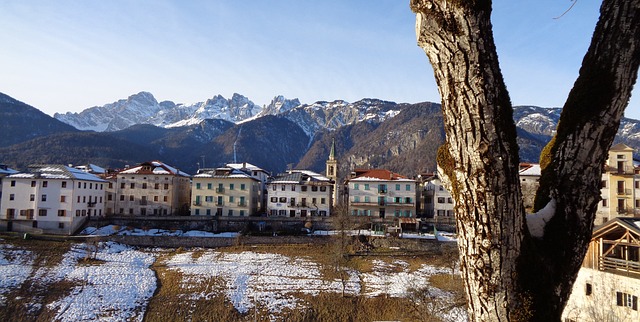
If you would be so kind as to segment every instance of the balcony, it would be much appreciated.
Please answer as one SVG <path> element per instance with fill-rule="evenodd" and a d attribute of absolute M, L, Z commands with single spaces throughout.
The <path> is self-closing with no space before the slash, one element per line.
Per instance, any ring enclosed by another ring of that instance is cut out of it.
<path fill-rule="evenodd" d="M 246 207 L 247 205 L 246 201 L 241 201 L 236 204 L 240 207 Z"/>
<path fill-rule="evenodd" d="M 350 205 L 355 206 L 377 206 L 378 204 L 379 203 L 375 201 L 373 202 L 357 201 L 354 201 L 350 202 Z"/>
<path fill-rule="evenodd" d="M 388 204 L 389 206 L 402 207 L 414 207 L 415 204 L 412 202 L 389 202 Z"/>
<path fill-rule="evenodd" d="M 223 206 L 224 204 L 224 202 L 216 202 L 215 205 L 218 206 Z"/>
<path fill-rule="evenodd" d="M 599 257 L 599 269 L 603 271 L 620 271 L 630 273 L 640 274 L 640 262 L 614 258 L 608 257 Z"/>
<path fill-rule="evenodd" d="M 632 195 L 632 189 L 617 189 L 617 195 Z"/>
<path fill-rule="evenodd" d="M 630 166 L 624 166 L 622 167 L 615 168 L 613 172 L 620 175 L 635 175 L 634 168 Z"/>
<path fill-rule="evenodd" d="M 92 208 L 94 208 L 96 204 L 96 202 L 88 202 L 87 205 L 87 207 Z"/>
<path fill-rule="evenodd" d="M 148 204 L 147 200 L 141 200 L 140 203 L 140 205 L 148 205 Z"/>
<path fill-rule="evenodd" d="M 306 207 L 308 206 L 306 202 L 300 202 L 302 203 L 298 203 L 297 206 L 298 207 Z"/>
<path fill-rule="evenodd" d="M 225 188 L 223 188 L 219 187 L 215 189 L 216 193 L 223 193 L 225 192 Z"/>
<path fill-rule="evenodd" d="M 202 204 L 203 203 L 199 200 L 197 200 L 193 202 L 193 205 L 196 206 L 201 206 Z"/>
<path fill-rule="evenodd" d="M 631 214 L 633 213 L 633 209 L 631 208 L 620 207 L 616 207 L 616 210 L 617 214 Z"/>
<path fill-rule="evenodd" d="M 379 189 L 378 192 L 380 194 L 385 194 L 387 193 L 387 189 Z"/>

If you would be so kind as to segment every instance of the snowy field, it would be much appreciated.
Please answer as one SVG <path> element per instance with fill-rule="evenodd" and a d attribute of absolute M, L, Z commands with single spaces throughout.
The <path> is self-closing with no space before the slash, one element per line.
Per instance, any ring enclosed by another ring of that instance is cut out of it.
<path fill-rule="evenodd" d="M 35 253 L 15 247 L 0 240 L 0 300 L 5 301 L 8 293 L 22 285 L 27 280 L 34 284 L 47 286 L 56 283 L 67 283 L 68 289 L 58 298 L 45 303 L 42 296 L 32 299 L 25 309 L 36 312 L 43 310 L 50 312 L 56 321 L 142 321 L 149 303 L 159 283 L 151 265 L 156 263 L 180 274 L 182 289 L 187 290 L 185 300 L 209 299 L 223 295 L 239 313 L 248 313 L 257 306 L 269 313 L 272 320 L 278 320 L 278 313 L 285 309 L 301 310 L 308 306 L 300 294 L 316 295 L 322 292 L 373 297 L 383 295 L 394 297 L 405 297 L 410 289 L 428 286 L 429 276 L 436 274 L 449 274 L 450 270 L 423 264 L 412 269 L 410 264 L 400 259 L 370 260 L 371 269 L 364 272 L 348 269 L 345 281 L 324 276 L 322 265 L 305 256 L 287 256 L 280 254 L 249 251 L 220 251 L 208 249 L 194 249 L 177 253 L 166 249 L 138 249 L 111 242 L 73 244 L 60 261 L 49 266 L 34 266 Z M 452 297 L 448 292 L 430 288 L 438 297 L 446 299 Z M 451 316 L 465 317 L 464 309 L 456 309 Z M 447 317 L 447 320 L 460 321 L 465 319 Z M 202 285 L 215 285 L 203 291 Z"/>

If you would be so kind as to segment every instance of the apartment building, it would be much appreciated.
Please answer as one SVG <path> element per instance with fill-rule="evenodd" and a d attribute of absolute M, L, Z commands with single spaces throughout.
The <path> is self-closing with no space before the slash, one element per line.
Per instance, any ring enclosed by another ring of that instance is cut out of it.
<path fill-rule="evenodd" d="M 130 216 L 172 216 L 189 214 L 190 192 L 191 184 L 189 175 L 160 161 L 150 161 L 107 175 L 109 191 L 107 195 L 107 207 L 106 211 L 107 215 Z"/>
<path fill-rule="evenodd" d="M 333 202 L 333 196 L 334 182 L 328 178 L 324 176 L 314 172 L 306 170 L 291 170 L 286 173 L 279 174 L 267 183 L 268 197 L 267 210 L 268 216 L 304 217 L 311 216 L 330 216 Z"/>
<path fill-rule="evenodd" d="M 421 186 L 422 188 L 422 212 L 425 217 L 429 218 L 450 220 L 455 218 L 453 200 L 451 195 L 445 188 L 441 180 L 436 173 L 429 175 L 421 176 L 422 180 Z"/>
<path fill-rule="evenodd" d="M 620 143 L 615 145 L 610 148 L 608 158 L 604 166 L 601 185 L 602 199 L 598 206 L 595 222 L 596 226 L 602 224 L 616 217 L 631 217 L 640 216 L 640 169 L 637 162 L 633 160 L 633 149 L 624 144 Z"/>
<path fill-rule="evenodd" d="M 356 169 L 347 181 L 348 199 L 348 208 L 350 213 L 355 216 L 364 216 L 384 218 L 388 216 L 391 217 L 415 217 L 416 213 L 417 185 L 416 181 L 384 169 Z"/>
<path fill-rule="evenodd" d="M 194 176 L 192 181 L 191 212 L 191 216 L 227 216 L 231 217 L 236 216 L 240 217 L 257 215 L 261 207 L 262 193 L 262 182 L 254 176 L 253 170 L 245 166 L 239 169 L 230 167 L 226 167 L 213 169 L 202 169 Z"/>
<path fill-rule="evenodd" d="M 241 163 L 229 163 L 224 166 L 227 167 L 245 172 L 246 173 L 253 178 L 257 179 L 260 183 L 260 198 L 258 207 L 257 212 L 261 214 L 266 213 L 267 195 L 266 185 L 270 177 L 270 173 L 263 169 L 247 162 Z"/>
<path fill-rule="evenodd" d="M 2 229 L 10 231 L 63 234 L 72 234 L 89 216 L 103 216 L 106 181 L 94 175 L 63 165 L 34 165 L 29 167 L 28 171 L 9 175 L 4 178 L 2 200 L 0 208 L 0 225 Z"/>

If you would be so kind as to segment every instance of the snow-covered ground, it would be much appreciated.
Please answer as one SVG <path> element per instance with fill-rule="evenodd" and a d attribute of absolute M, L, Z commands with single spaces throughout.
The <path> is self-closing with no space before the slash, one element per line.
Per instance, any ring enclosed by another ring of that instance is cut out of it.
<path fill-rule="evenodd" d="M 147 229 L 145 230 L 137 228 L 131 228 L 112 225 L 107 225 L 99 228 L 93 227 L 87 227 L 80 233 L 81 235 L 100 236 L 122 235 L 139 236 L 171 236 L 194 237 L 235 237 L 239 234 L 234 232 L 214 233 L 204 231 L 194 230 L 187 231 L 177 230 Z"/>
<path fill-rule="evenodd" d="M 159 264 L 181 273 L 182 279 L 182 288 L 186 290 L 185 300 L 209 299 L 221 295 L 226 297 L 240 313 L 246 313 L 256 306 L 269 312 L 273 320 L 277 320 L 278 313 L 285 309 L 303 309 L 308 306 L 300 294 L 316 295 L 323 292 L 344 293 L 371 297 L 386 294 L 393 297 L 406 297 L 410 289 L 428 286 L 429 276 L 436 274 L 449 274 L 448 270 L 424 264 L 412 271 L 408 262 L 401 260 L 373 260 L 371 270 L 366 273 L 346 268 L 347 278 L 344 282 L 339 279 L 323 277 L 326 267 L 305 256 L 292 257 L 279 254 L 248 251 L 232 252 L 207 249 L 196 249 L 170 255 Z M 32 301 L 26 309 L 35 310 L 45 307 L 53 312 L 55 321 L 75 321 L 90 320 L 113 321 L 142 321 L 147 306 L 157 286 L 156 276 L 151 268 L 161 250 L 153 249 L 140 250 L 112 242 L 74 244 L 57 265 L 34 267 L 34 253 L 3 243 L 0 239 L 0 297 L 28 280 L 37 285 L 51 285 L 58 282 L 70 282 L 70 290 L 62 297 L 46 304 L 43 297 Z M 431 287 L 432 292 L 445 299 L 453 295 Z M 464 311 L 456 312 L 454 316 L 465 316 Z M 453 321 L 465 321 L 457 318 Z"/>
<path fill-rule="evenodd" d="M 0 305 L 4 305 L 6 300 L 5 295 L 8 291 L 19 286 L 31 275 L 34 257 L 32 253 L 28 251 L 19 249 L 7 244 L 0 244 Z"/>
<path fill-rule="evenodd" d="M 301 293 L 315 295 L 321 292 L 342 293 L 343 282 L 338 279 L 328 280 L 322 276 L 320 265 L 304 258 L 292 258 L 278 254 L 245 251 L 240 253 L 224 253 L 208 249 L 195 260 L 192 252 L 186 252 L 172 257 L 165 262 L 167 266 L 183 275 L 183 287 L 188 289 L 190 285 L 200 285 L 213 278 L 224 280 L 225 287 L 222 291 L 239 312 L 246 313 L 256 306 L 267 308 L 271 314 L 280 312 L 284 309 L 303 309 L 306 305 L 302 299 L 297 298 L 295 294 Z M 418 270 L 410 271 L 408 262 L 397 260 L 390 263 L 374 259 L 372 272 L 366 273 L 348 269 L 348 278 L 344 284 L 346 294 L 370 296 L 385 294 L 395 297 L 406 297 L 410 289 L 428 287 L 428 277 L 435 274 L 449 274 L 450 270 L 423 264 Z M 220 290 L 211 289 L 194 295 L 189 299 L 212 298 Z M 438 297 L 451 298 L 452 294 L 433 288 L 431 289 Z M 462 308 L 460 311 L 457 315 L 465 316 Z"/>
<path fill-rule="evenodd" d="M 74 246 L 64 257 L 63 261 L 58 265 L 52 268 L 42 268 L 38 275 L 48 282 L 59 280 L 75 282 L 76 286 L 71 289 L 70 295 L 48 304 L 48 308 L 56 312 L 55 321 L 64 321 L 99 320 L 110 321 L 142 321 L 146 305 L 156 289 L 156 282 L 155 273 L 149 268 L 155 260 L 155 255 L 133 249 L 127 246 L 110 242 L 105 242 L 96 246 L 97 250 L 90 245 L 82 244 Z M 100 265 L 83 265 L 77 261 L 88 256 L 103 263 Z"/>

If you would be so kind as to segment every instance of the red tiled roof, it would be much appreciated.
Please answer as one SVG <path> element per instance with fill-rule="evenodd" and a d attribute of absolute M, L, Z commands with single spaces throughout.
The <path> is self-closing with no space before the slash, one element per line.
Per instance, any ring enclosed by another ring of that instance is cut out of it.
<path fill-rule="evenodd" d="M 355 178 L 364 177 L 376 178 L 378 179 L 385 180 L 404 179 L 408 179 L 408 178 L 399 174 L 390 171 L 385 169 L 355 169 Z"/>

